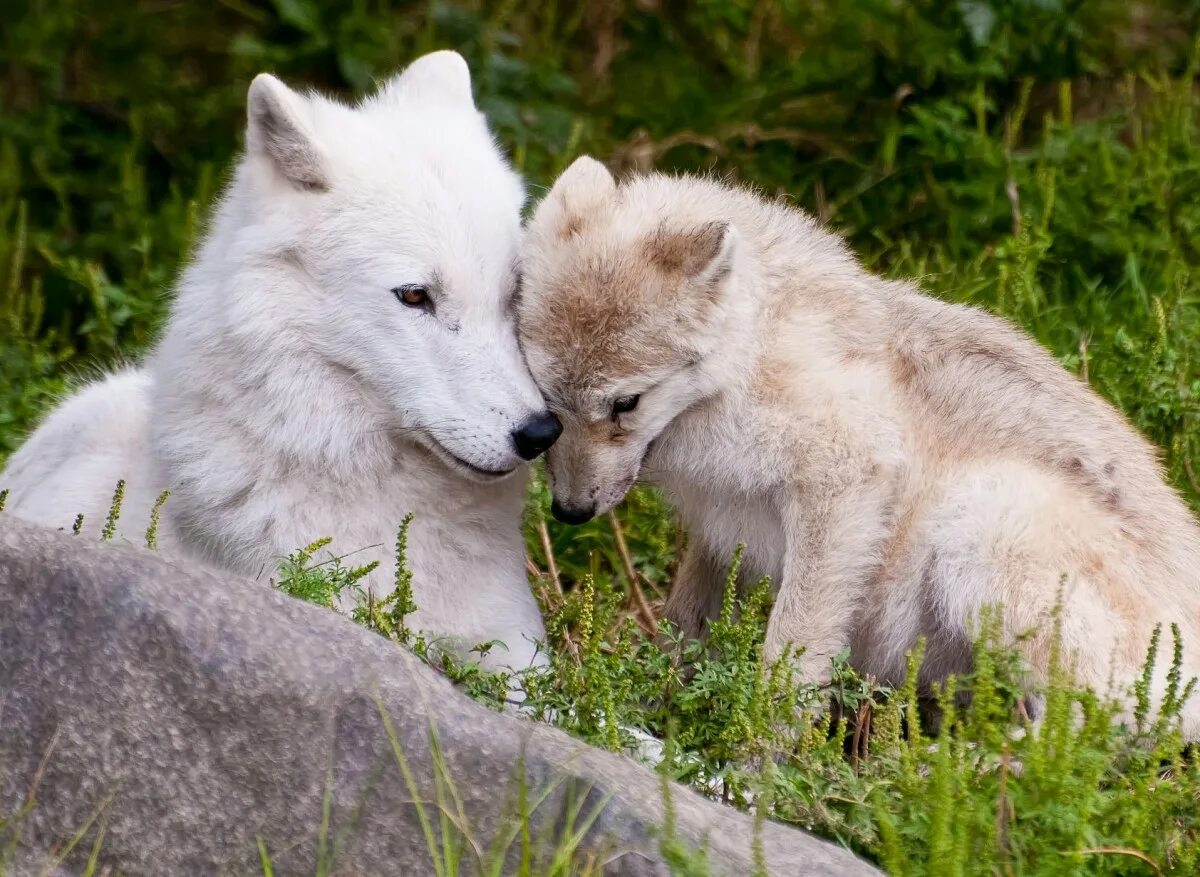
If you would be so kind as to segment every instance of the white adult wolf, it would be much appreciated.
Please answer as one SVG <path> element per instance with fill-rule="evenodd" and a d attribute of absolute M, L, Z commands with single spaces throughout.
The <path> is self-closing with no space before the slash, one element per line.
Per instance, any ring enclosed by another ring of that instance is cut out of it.
<path fill-rule="evenodd" d="M 694 636 L 719 609 L 724 571 L 739 540 L 748 543 L 744 569 L 751 578 L 769 574 L 780 589 L 766 634 L 768 658 L 791 644 L 807 648 L 799 666 L 812 679 L 828 678 L 831 657 L 848 645 L 859 667 L 893 683 L 904 676 L 906 651 L 921 634 L 928 638 L 925 679 L 968 669 L 968 625 L 986 604 L 1000 604 L 1007 633 L 1038 632 L 1020 645 L 1035 674 L 1045 674 L 1052 639 L 1048 616 L 1063 583 L 1062 642 L 1081 679 L 1101 691 L 1136 679 L 1155 623 L 1181 625 L 1187 676 L 1200 672 L 1200 529 L 1180 498 L 1163 481 L 1155 452 L 1115 410 L 1012 325 L 978 310 L 944 303 L 863 271 L 841 241 L 798 210 L 710 180 L 648 176 L 618 184 L 602 165 L 585 157 L 570 167 L 539 206 L 527 230 L 518 321 L 525 358 L 565 431 L 547 458 L 558 517 L 577 523 L 614 506 L 639 474 L 663 486 L 681 513 L 691 541 L 666 613 Z M 1183 717 L 1188 737 L 1200 738 L 1200 698 L 1192 698 Z M 1167 661 L 1160 660 L 1157 693 L 1161 697 Z"/>
<path fill-rule="evenodd" d="M 246 149 L 194 261 L 181 277 L 163 338 L 144 366 L 88 386 L 54 410 L 11 460 L 0 481 L 11 490 L 10 511 L 31 521 L 62 527 L 83 511 L 90 529 L 99 526 L 117 479 L 128 483 L 121 533 L 139 543 L 157 492 L 170 488 L 159 539 L 164 550 L 265 579 L 282 556 L 317 537 L 330 536 L 359 563 L 378 559 L 382 565 L 366 583 L 376 595 L 391 590 L 396 529 L 406 513 L 415 512 L 409 546 L 420 628 L 449 635 L 460 648 L 495 639 L 506 644 L 487 659 L 494 666 L 522 667 L 534 660 L 543 625 L 526 578 L 520 525 L 528 461 L 547 447 L 559 433 L 519 354 L 510 302 L 516 287 L 523 184 L 503 158 L 473 102 L 468 67 L 456 52 L 438 52 L 421 58 L 356 107 L 293 91 L 270 75 L 259 75 L 249 89 Z"/>

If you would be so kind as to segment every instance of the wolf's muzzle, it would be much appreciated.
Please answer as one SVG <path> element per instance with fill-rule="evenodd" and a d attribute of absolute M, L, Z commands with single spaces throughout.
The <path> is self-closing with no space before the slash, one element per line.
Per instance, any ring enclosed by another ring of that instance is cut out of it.
<path fill-rule="evenodd" d="M 529 418 L 516 430 L 512 434 L 513 442 L 520 457 L 525 460 L 532 460 L 552 446 L 562 432 L 562 425 L 556 416 L 547 412 Z"/>

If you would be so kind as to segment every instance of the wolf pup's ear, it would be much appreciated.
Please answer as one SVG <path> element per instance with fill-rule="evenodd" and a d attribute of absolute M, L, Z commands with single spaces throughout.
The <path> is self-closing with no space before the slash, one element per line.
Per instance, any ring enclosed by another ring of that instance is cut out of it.
<path fill-rule="evenodd" d="M 558 237 L 567 239 L 582 229 L 587 218 L 616 194 L 617 188 L 615 179 L 605 166 L 589 156 L 581 156 L 574 161 L 557 179 L 536 212 L 535 222 L 540 225 L 546 222 Z"/>
<path fill-rule="evenodd" d="M 260 74 L 252 81 L 248 94 L 247 153 L 268 158 L 278 173 L 296 188 L 307 191 L 323 191 L 329 188 L 326 161 L 310 124 L 306 99 L 269 74 Z"/>
<path fill-rule="evenodd" d="M 738 234 L 732 224 L 726 221 L 713 221 L 691 229 L 681 230 L 662 227 L 646 241 L 646 256 L 665 273 L 681 275 L 693 283 L 715 290 L 732 270 Z"/>
<path fill-rule="evenodd" d="M 391 79 L 380 91 L 379 96 L 384 99 L 409 97 L 461 105 L 474 109 L 470 71 L 466 62 L 459 53 L 447 50 L 430 53 L 418 58 L 399 74 Z"/>

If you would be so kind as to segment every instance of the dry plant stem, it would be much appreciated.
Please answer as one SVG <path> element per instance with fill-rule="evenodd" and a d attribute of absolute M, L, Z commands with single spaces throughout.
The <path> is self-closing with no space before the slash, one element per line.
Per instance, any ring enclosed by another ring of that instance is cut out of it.
<path fill-rule="evenodd" d="M 616 545 L 640 618 L 641 626 L 649 633 L 654 634 L 657 629 L 657 620 L 642 591 L 636 570 L 633 565 L 621 524 L 614 511 L 609 511 L 608 518 L 614 534 Z"/>
<path fill-rule="evenodd" d="M 531 558 L 526 557 L 526 566 L 528 574 L 533 577 L 538 597 L 543 607 L 549 608 L 557 605 L 561 605 L 563 597 L 561 586 L 556 576 L 552 577 L 538 567 Z M 565 647 L 578 666 L 581 663 L 578 646 L 567 632 L 564 636 Z M 556 570 L 552 553 L 550 549 L 545 523 L 541 521 L 538 526 L 543 536 L 543 544 L 552 569 Z M 557 601 L 552 600 L 543 583 L 549 577 L 555 584 L 558 597 Z"/>
<path fill-rule="evenodd" d="M 1025 727 L 1029 728 L 1032 724 L 1032 719 L 1029 714 L 1023 698 L 1017 700 L 1016 709 L 1019 719 Z"/>
<path fill-rule="evenodd" d="M 871 726 L 872 702 L 868 700 L 862 703 L 857 712 L 851 748 L 851 766 L 853 771 L 858 772 L 860 761 L 868 758 Z M 869 682 L 874 688 L 874 679 Z"/>
<path fill-rule="evenodd" d="M 1014 236 L 1019 235 L 1021 230 L 1021 223 L 1022 219 L 1019 192 L 1015 179 L 1009 178 L 1006 184 L 1005 191 L 1011 205 L 1012 225 L 1012 232 Z"/>
<path fill-rule="evenodd" d="M 32 807 L 36 800 L 36 793 L 51 757 L 59 741 L 60 735 L 60 730 L 56 729 L 53 734 L 40 761 L 36 767 L 27 792 L 25 806 Z"/>
<path fill-rule="evenodd" d="M 638 577 L 648 594 L 648 600 L 651 601 L 651 608 L 653 609 L 656 602 L 660 606 L 664 603 L 666 599 L 661 587 L 644 574 L 639 573 Z"/>
<path fill-rule="evenodd" d="M 1157 875 L 1163 875 L 1162 870 L 1154 859 L 1137 849 L 1112 847 L 1097 847 L 1095 848 L 1085 848 L 1073 851 L 1060 851 L 1060 855 L 1070 855 L 1074 854 L 1085 855 L 1121 855 L 1135 858 L 1149 865 Z"/>
<path fill-rule="evenodd" d="M 551 599 L 544 586 L 544 581 L 548 575 L 543 571 L 534 563 L 532 559 L 527 557 L 526 562 L 527 573 L 534 580 L 538 598 L 542 606 L 548 608 L 553 605 Z"/>
<path fill-rule="evenodd" d="M 578 645 L 571 636 L 569 631 L 565 631 L 563 637 L 568 651 L 577 666 L 582 666 L 582 661 Z"/>
<path fill-rule="evenodd" d="M 1200 481 L 1198 481 L 1196 474 L 1194 470 L 1189 455 L 1183 454 L 1182 459 L 1184 470 L 1193 489 L 1200 493 Z"/>
<path fill-rule="evenodd" d="M 548 567 L 549 575 L 557 595 L 561 597 L 563 593 L 560 577 L 547 525 L 543 517 L 538 520 L 538 534 Z"/>
<path fill-rule="evenodd" d="M 1009 858 L 1009 824 L 1014 814 L 1011 810 L 1012 806 L 1007 796 L 1007 788 L 1011 762 L 1010 751 L 1006 743 L 1004 748 L 1000 768 L 999 793 L 999 805 L 997 813 L 997 827 L 996 842 L 1004 864 L 1006 877 L 1013 873 Z"/>
<path fill-rule="evenodd" d="M 674 518 L 675 528 L 675 540 L 674 549 L 668 572 L 668 593 L 678 584 L 677 579 L 680 567 L 680 563 L 687 543 L 687 534 L 677 516 Z"/>
<path fill-rule="evenodd" d="M 859 768 L 862 733 L 863 707 L 860 706 L 850 747 L 851 751 L 850 758 L 852 771 L 858 774 Z"/>

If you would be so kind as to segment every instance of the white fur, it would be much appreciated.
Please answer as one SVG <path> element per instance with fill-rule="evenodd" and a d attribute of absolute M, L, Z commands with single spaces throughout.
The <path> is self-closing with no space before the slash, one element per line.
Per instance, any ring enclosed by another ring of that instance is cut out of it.
<path fill-rule="evenodd" d="M 1000 604 L 1005 634 L 1037 633 L 1019 644 L 1035 678 L 1045 678 L 1050 656 L 1050 613 L 1062 591 L 1062 646 L 1080 679 L 1103 693 L 1113 679 L 1123 691 L 1137 677 L 1154 625 L 1179 624 L 1184 640 L 1184 678 L 1200 674 L 1200 527 L 1164 480 L 1154 451 L 1117 412 L 1014 327 L 981 311 L 941 302 L 863 271 L 842 243 L 801 212 L 710 180 L 648 176 L 617 184 L 599 163 L 581 158 L 554 186 L 528 227 L 519 326 L 527 361 L 565 431 L 546 459 L 556 501 L 562 508 L 600 514 L 618 503 L 638 475 L 665 488 L 687 528 L 690 543 L 665 612 L 687 632 L 698 636 L 719 609 L 725 571 L 737 543 L 746 542 L 745 579 L 769 574 L 780 589 L 765 636 L 768 658 L 791 646 L 806 648 L 799 667 L 812 680 L 828 679 L 831 657 L 848 646 L 858 667 L 892 683 L 904 679 L 905 651 L 927 636 L 926 681 L 969 670 L 971 629 L 984 606 Z M 1192 697 L 1183 716 L 1186 736 L 1200 739 L 1200 697 Z M 1166 632 L 1152 694 L 1164 691 L 1170 635 Z M 614 412 L 614 399 L 641 394 L 634 411 Z"/>
<path fill-rule="evenodd" d="M 383 562 L 367 583 L 376 596 L 391 591 L 396 530 L 405 513 L 415 512 L 409 543 L 419 628 L 450 635 L 459 647 L 502 639 L 488 663 L 520 667 L 532 662 L 544 628 L 526 578 L 520 527 L 527 468 L 515 452 L 510 431 L 545 406 L 520 357 L 511 313 L 524 186 L 502 157 L 472 100 L 467 66 L 455 52 L 439 52 L 421 58 L 357 107 L 294 92 L 271 76 L 259 76 L 250 88 L 247 150 L 212 220 L 210 231 L 179 284 L 164 336 L 143 368 L 114 375 L 65 401 L 13 457 L 0 482 L 11 489 L 11 512 L 50 526 L 69 526 L 77 512 L 85 512 L 89 533 L 100 526 L 116 480 L 129 481 L 120 537 L 140 544 L 154 496 L 165 486 L 172 490 L 161 527 L 161 549 L 252 576 L 270 577 L 280 557 L 318 537 L 331 536 L 354 563 Z M 390 290 L 405 284 L 427 284 L 436 300 L 433 313 L 403 305 Z M 467 467 L 513 475 L 486 476 Z"/>

